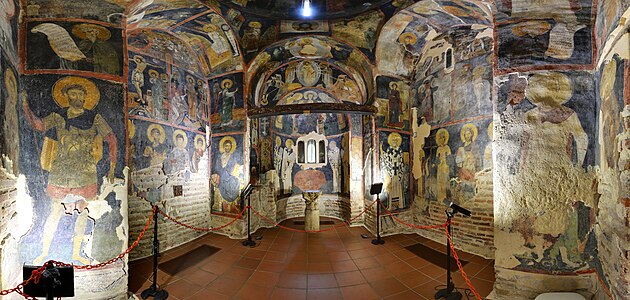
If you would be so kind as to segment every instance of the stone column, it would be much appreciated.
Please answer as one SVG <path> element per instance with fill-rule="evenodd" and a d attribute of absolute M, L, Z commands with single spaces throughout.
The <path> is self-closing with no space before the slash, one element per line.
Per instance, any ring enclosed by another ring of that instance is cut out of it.
<path fill-rule="evenodd" d="M 319 220 L 320 218 L 319 214 L 318 199 L 322 192 L 318 190 L 309 190 L 302 193 L 302 194 L 306 204 L 304 220 L 305 220 L 305 230 L 319 230 Z"/>

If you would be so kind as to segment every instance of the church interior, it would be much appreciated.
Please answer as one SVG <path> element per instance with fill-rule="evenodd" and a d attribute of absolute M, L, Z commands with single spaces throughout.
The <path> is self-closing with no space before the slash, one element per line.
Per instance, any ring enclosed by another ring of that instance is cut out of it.
<path fill-rule="evenodd" d="M 23 299 L 13 288 L 24 282 L 23 265 L 41 266 L 52 260 L 73 265 L 74 299 L 139 299 L 143 290 L 162 289 L 175 299 L 558 299 L 548 293 L 565 293 L 562 299 L 630 299 L 630 6 L 628 0 L 79 0 L 0 0 L 0 210 L 0 299 Z M 434 296 L 439 288 L 448 290 L 446 269 L 428 257 L 434 251 L 438 261 L 451 262 L 452 280 L 460 298 Z M 187 255 L 196 265 L 187 269 L 170 263 Z M 158 273 L 152 269 L 154 247 L 161 253 Z M 458 254 L 458 260 L 446 260 L 445 253 Z"/>

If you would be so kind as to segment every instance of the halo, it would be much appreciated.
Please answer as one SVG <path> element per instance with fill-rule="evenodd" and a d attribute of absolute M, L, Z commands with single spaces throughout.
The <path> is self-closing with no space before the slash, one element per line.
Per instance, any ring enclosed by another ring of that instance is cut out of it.
<path fill-rule="evenodd" d="M 402 142 L 402 138 L 400 134 L 395 132 L 393 132 L 388 136 L 387 140 L 389 145 L 394 148 L 398 148 L 401 144 Z"/>
<path fill-rule="evenodd" d="M 191 75 L 187 75 L 186 78 L 187 81 L 192 80 L 194 83 L 195 81 L 195 80 Z"/>
<path fill-rule="evenodd" d="M 493 140 L 493 124 L 494 126 L 493 122 L 490 122 L 487 128 L 487 133 L 491 141 Z"/>
<path fill-rule="evenodd" d="M 203 31 L 208 32 L 213 31 L 217 31 L 219 29 L 218 26 L 215 25 L 211 23 L 210 23 L 203 25 Z"/>
<path fill-rule="evenodd" d="M 228 89 L 232 87 L 233 83 L 234 82 L 230 79 L 223 79 L 225 80 L 221 81 L 221 86 L 222 88 L 226 88 Z"/>
<path fill-rule="evenodd" d="M 415 34 L 411 32 L 405 32 L 399 36 L 398 41 L 402 44 L 414 45 L 417 42 L 417 38 Z M 404 40 L 408 37 L 411 37 L 411 41 L 408 43 Z"/>
<path fill-rule="evenodd" d="M 148 72 L 149 75 L 151 75 L 149 76 L 154 75 L 159 78 L 159 74 L 156 70 L 152 69 L 151 68 Z"/>
<path fill-rule="evenodd" d="M 281 138 L 278 136 L 277 135 L 275 141 L 276 145 L 280 146 L 282 143 Z"/>
<path fill-rule="evenodd" d="M 253 22 L 249 22 L 249 27 L 256 28 L 261 28 L 262 24 L 260 22 L 254 21 Z"/>
<path fill-rule="evenodd" d="M 436 141 L 439 147 L 447 144 L 448 142 L 449 137 L 449 133 L 446 129 L 442 128 L 438 130 L 436 134 Z M 444 144 L 440 144 L 439 138 L 442 136 L 446 137 L 445 138 Z"/>
<path fill-rule="evenodd" d="M 314 100 L 318 98 L 318 96 L 316 92 L 311 90 L 304 92 L 304 98 L 307 99 L 309 98 L 308 95 L 313 95 L 313 99 L 311 100 Z"/>
<path fill-rule="evenodd" d="M 196 135 L 194 139 L 195 144 L 195 148 L 197 145 L 199 140 L 201 140 L 203 143 L 203 147 L 204 149 L 206 145 L 205 142 L 205 137 L 203 135 L 197 134 L 199 135 Z"/>
<path fill-rule="evenodd" d="M 229 154 L 230 154 L 234 153 L 236 146 L 236 142 L 234 138 L 230 136 L 226 136 L 221 139 L 219 143 L 219 151 L 220 153 L 224 153 L 225 152 L 224 147 L 224 143 L 228 141 L 230 141 L 232 145 L 232 147 Z"/>
<path fill-rule="evenodd" d="M 129 138 L 130 140 L 134 138 L 136 133 L 136 128 L 135 124 L 130 120 L 132 119 L 128 119 L 127 122 L 128 126 Z"/>
<path fill-rule="evenodd" d="M 68 76 L 58 80 L 53 87 L 53 98 L 60 107 L 65 108 L 69 106 L 68 100 L 67 96 L 62 93 L 62 90 L 67 86 L 73 84 L 79 85 L 85 88 L 87 92 L 85 96 L 84 108 L 88 110 L 92 110 L 98 103 L 100 99 L 100 93 L 98 89 L 95 84 L 91 81 L 85 78 L 73 76 Z"/>
<path fill-rule="evenodd" d="M 288 138 L 285 142 L 285 144 L 287 148 L 293 148 L 294 144 L 294 141 L 293 140 L 289 138 L 289 140 Z"/>
<path fill-rule="evenodd" d="M 156 143 L 151 133 L 154 130 L 152 129 L 157 129 L 160 133 L 160 140 L 158 141 L 160 144 L 164 143 L 166 136 L 164 130 L 162 126 L 158 124 L 152 124 L 150 125 L 149 125 L 146 132 L 149 140 L 153 143 Z"/>
<path fill-rule="evenodd" d="M 400 84 L 398 82 L 394 81 L 393 81 L 389 83 L 389 88 L 392 89 L 394 84 L 397 86 L 398 89 L 400 86 Z"/>
<path fill-rule="evenodd" d="M 102 26 L 94 24 L 86 23 L 80 23 L 82 24 L 74 25 L 72 29 L 72 33 L 76 36 L 82 39 L 88 39 L 86 34 L 86 30 L 97 30 L 98 32 L 98 36 L 97 34 L 98 39 L 105 41 L 111 38 L 111 32 L 106 28 Z"/>
<path fill-rule="evenodd" d="M 473 132 L 473 136 L 471 140 L 471 142 L 473 142 L 477 139 L 478 133 L 478 129 L 475 125 L 471 123 L 467 123 L 461 128 L 460 133 L 460 138 L 462 142 L 466 142 L 464 140 L 464 134 L 467 130 L 471 130 Z"/>
<path fill-rule="evenodd" d="M 177 136 L 182 135 L 184 138 L 184 143 L 183 147 L 186 147 L 187 145 L 188 140 L 187 135 L 183 130 L 179 129 L 178 129 L 174 131 L 172 135 L 173 140 L 173 144 L 175 144 L 175 143 Z"/>
<path fill-rule="evenodd" d="M 538 106 L 544 103 L 551 106 L 557 106 L 561 105 L 570 99 L 573 94 L 573 87 L 570 79 L 566 74 L 555 72 L 551 72 L 546 74 L 536 74 L 530 77 L 525 92 L 526 97 L 535 105 Z"/>

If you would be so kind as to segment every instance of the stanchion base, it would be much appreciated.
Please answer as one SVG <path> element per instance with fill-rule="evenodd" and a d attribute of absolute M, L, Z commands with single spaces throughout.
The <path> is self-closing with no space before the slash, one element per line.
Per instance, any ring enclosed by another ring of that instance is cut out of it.
<path fill-rule="evenodd" d="M 141 293 L 141 298 L 143 299 L 147 299 L 148 297 L 152 297 L 156 300 L 163 300 L 168 298 L 168 292 L 165 290 L 157 290 L 157 289 L 153 284 L 152 286 L 145 290 Z"/>
<path fill-rule="evenodd" d="M 246 240 L 242 242 L 242 245 L 245 246 L 252 247 L 256 246 L 256 242 L 252 240 Z"/>
<path fill-rule="evenodd" d="M 370 242 L 374 245 L 381 245 L 385 243 L 385 241 L 383 239 L 377 238 L 378 239 L 374 239 Z"/>
<path fill-rule="evenodd" d="M 462 299 L 462 295 L 460 292 L 447 289 L 443 289 L 438 291 L 435 295 L 435 299 L 438 300 L 458 300 Z"/>

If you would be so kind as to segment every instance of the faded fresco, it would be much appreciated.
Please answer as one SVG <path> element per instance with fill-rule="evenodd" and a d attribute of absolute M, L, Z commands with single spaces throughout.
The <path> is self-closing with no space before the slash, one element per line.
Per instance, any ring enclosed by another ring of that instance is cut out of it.
<path fill-rule="evenodd" d="M 280 99 L 286 99 L 291 92 L 304 88 L 310 88 L 316 95 L 308 95 L 304 91 L 303 94 L 305 100 L 312 98 L 310 102 L 337 103 L 339 98 L 341 101 L 355 103 L 363 103 L 363 96 L 359 86 L 352 76 L 346 73 L 337 66 L 325 62 L 314 60 L 299 60 L 280 67 L 271 73 L 260 89 L 260 91 L 257 95 L 261 106 L 273 106 L 277 105 Z M 333 93 L 332 99 L 328 99 L 327 93 L 320 90 L 324 89 Z"/>
<path fill-rule="evenodd" d="M 216 76 L 228 72 L 243 69 L 243 64 L 239 47 L 237 37 L 232 29 L 221 16 L 215 13 L 209 13 L 187 22 L 172 30 L 176 35 L 190 45 L 200 63 L 203 73 L 208 77 Z"/>
<path fill-rule="evenodd" d="M 495 1 L 497 8 L 496 20 L 497 24 L 497 41 L 498 69 L 506 69 L 524 66 L 541 65 L 590 65 L 593 61 L 593 52 L 594 46 L 592 42 L 593 22 L 592 17 L 594 9 L 592 0 L 552 0 L 548 1 L 514 0 L 512 1 Z"/>
<path fill-rule="evenodd" d="M 255 57 L 259 50 L 276 41 L 277 37 L 277 30 L 276 22 L 265 18 L 251 16 L 251 15 L 243 13 L 235 9 L 229 8 L 225 6 L 221 6 L 221 10 L 226 18 L 227 23 L 232 27 L 233 31 L 237 37 L 245 62 L 249 61 L 254 57 Z"/>
<path fill-rule="evenodd" d="M 341 39 L 360 49 L 374 61 L 374 53 L 378 34 L 384 22 L 384 16 L 382 12 L 375 10 L 348 20 L 337 20 L 332 25 L 332 33 L 334 37 Z"/>
<path fill-rule="evenodd" d="M 406 210 L 411 207 L 410 170 L 410 140 L 408 135 L 395 132 L 383 131 L 379 131 L 379 144 L 380 174 L 380 179 L 383 184 L 383 190 L 380 196 L 380 199 L 390 212 L 394 212 Z"/>
<path fill-rule="evenodd" d="M 59 21 L 54 23 L 50 22 L 28 22 L 27 27 L 27 38 L 29 46 L 26 55 L 26 68 L 31 70 L 48 69 L 54 69 L 77 70 L 108 74 L 118 76 L 122 75 L 123 56 L 122 45 L 122 29 L 102 26 L 98 24 L 82 22 L 71 22 Z"/>
<path fill-rule="evenodd" d="M 7 55 L 13 64 L 17 64 L 17 35 L 18 33 L 17 24 L 20 7 L 18 2 L 14 0 L 2 0 L 0 3 L 0 46 L 4 51 L 4 55 Z"/>
<path fill-rule="evenodd" d="M 118 255 L 126 243 L 127 236 L 121 212 L 121 203 L 126 200 L 125 176 L 123 172 L 125 165 L 125 126 L 123 118 L 123 86 L 99 80 L 72 76 L 39 75 L 23 77 L 24 98 L 20 100 L 19 108 L 25 117 L 21 122 L 21 170 L 26 176 L 30 196 L 35 200 L 33 229 L 22 240 L 22 254 L 24 261 L 40 264 L 49 259 L 53 259 L 82 265 L 101 262 Z"/>
<path fill-rule="evenodd" d="M 97 0 L 79 1 L 47 0 L 28 0 L 28 18 L 78 18 L 95 20 L 120 25 L 126 6 L 134 1 L 131 0 L 109 0 L 101 1 Z"/>
<path fill-rule="evenodd" d="M 506 141 L 513 141 L 511 146 L 502 146 L 496 156 L 497 170 L 502 177 L 501 188 L 507 188 L 519 197 L 506 206 L 502 197 L 495 202 L 495 220 L 509 220 L 498 222 L 498 237 L 513 240 L 516 245 L 514 249 L 497 257 L 498 264 L 506 268 L 529 271 L 551 271 L 570 272 L 588 267 L 595 250 L 595 243 L 593 230 L 595 202 L 592 189 L 592 180 L 587 170 L 595 164 L 596 154 L 595 150 L 597 121 L 597 112 L 595 98 L 595 83 L 591 73 L 576 71 L 563 72 L 543 72 L 532 74 L 517 74 L 501 78 L 497 106 L 501 124 L 509 123 L 513 125 L 501 129 L 501 145 Z M 555 181 L 554 187 L 549 187 L 549 180 Z"/>
<path fill-rule="evenodd" d="M 280 30 L 279 30 L 281 34 L 301 34 L 314 33 L 325 34 L 329 32 L 330 30 L 329 22 L 324 20 L 281 20 L 280 23 Z"/>
<path fill-rule="evenodd" d="M 130 116 L 138 116 L 167 122 L 176 125 L 185 126 L 194 130 L 205 131 L 205 125 L 208 120 L 208 110 L 209 96 L 206 82 L 196 74 L 187 72 L 179 67 L 164 62 L 158 59 L 133 52 L 129 52 L 130 61 L 129 66 L 129 80 L 128 107 Z"/>
<path fill-rule="evenodd" d="M 301 2 L 297 1 L 278 1 L 256 0 L 218 0 L 218 2 L 224 5 L 253 14 L 273 19 L 298 19 L 302 16 L 299 14 Z M 344 17 L 350 15 L 355 15 L 372 8 L 380 6 L 390 1 L 384 0 L 372 1 L 370 6 L 356 4 L 355 1 L 347 0 L 329 0 L 325 1 L 316 1 L 310 2 L 315 15 L 325 14 L 330 19 Z M 206 2 L 214 2 L 208 0 Z"/>
<path fill-rule="evenodd" d="M 243 73 L 235 73 L 212 79 L 208 82 L 212 100 L 210 107 L 211 116 L 210 121 L 213 133 L 241 131 L 245 130 L 245 111 L 243 85 Z"/>
<path fill-rule="evenodd" d="M 375 104 L 378 108 L 377 119 L 377 125 L 381 128 L 393 128 L 397 129 L 410 130 L 410 89 L 408 84 L 403 80 L 391 77 L 379 76 L 376 80 L 376 86 L 377 90 Z"/>
<path fill-rule="evenodd" d="M 600 164 L 619 171 L 625 170 L 625 164 L 617 164 L 620 159 L 620 154 L 624 153 L 625 147 L 619 139 L 618 134 L 625 130 L 625 118 L 628 113 L 624 106 L 624 95 L 625 67 L 626 61 L 622 59 L 616 54 L 613 58 L 603 63 L 598 73 L 599 77 L 597 83 L 598 88 L 596 91 L 600 100 L 601 121 L 601 138 L 604 146 L 600 147 L 602 154 L 602 160 Z M 611 145 L 616 145 L 619 147 L 611 147 Z"/>
<path fill-rule="evenodd" d="M 201 75 L 210 71 L 202 69 L 203 64 L 200 65 L 197 61 L 189 58 L 199 56 L 192 50 L 196 49 L 191 42 L 191 48 L 188 47 L 178 38 L 169 33 L 162 31 L 144 29 L 133 31 L 128 33 L 127 37 L 129 50 L 134 52 L 139 53 L 159 59 L 162 61 L 169 62 L 190 72 Z"/>
<path fill-rule="evenodd" d="M 19 104 L 19 85 L 17 72 L 12 68 L 10 63 L 5 60 L 5 56 L 0 55 L 0 86 L 0 114 L 3 118 L 0 118 L 2 132 L 0 132 L 0 153 L 8 158 L 12 163 L 6 162 L 5 167 L 14 174 L 18 174 L 19 166 L 18 160 L 20 151 L 19 130 L 20 109 Z"/>
<path fill-rule="evenodd" d="M 244 178 L 243 145 L 243 135 L 235 135 L 231 136 L 218 136 L 212 137 L 212 144 L 211 181 L 212 213 L 221 213 L 234 215 L 239 213 L 242 209 L 243 205 L 240 195 L 241 191 L 245 186 Z"/>

